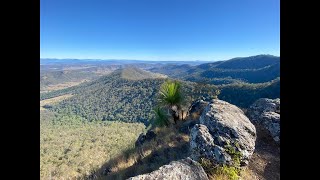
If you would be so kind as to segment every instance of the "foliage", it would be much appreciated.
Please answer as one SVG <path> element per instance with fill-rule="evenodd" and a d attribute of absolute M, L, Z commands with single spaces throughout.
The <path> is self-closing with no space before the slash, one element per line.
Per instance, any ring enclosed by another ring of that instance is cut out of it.
<path fill-rule="evenodd" d="M 261 83 L 270 81 L 280 76 L 280 57 L 278 57 L 267 55 L 260 55 L 243 58 L 236 58 L 229 60 L 203 64 L 197 66 L 183 65 L 169 65 L 157 67 L 150 70 L 154 72 L 165 74 L 171 77 L 194 82 L 200 82 L 207 81 L 213 84 L 219 85 L 245 82 L 252 83 Z"/>
<path fill-rule="evenodd" d="M 69 93 L 74 95 L 70 98 L 62 101 L 50 109 L 61 114 L 76 115 L 81 116 L 89 121 L 100 120 L 105 120 L 112 121 L 119 120 L 125 122 L 140 122 L 148 124 L 148 120 L 153 118 L 152 109 L 154 107 L 156 100 L 157 90 L 165 79 L 152 79 L 130 80 L 121 78 L 121 71 L 117 71 L 107 76 L 104 76 L 95 81 L 83 84 L 66 89 L 62 93 L 62 90 L 58 92 L 56 91 L 44 94 L 43 96 L 50 97 L 55 96 L 52 94 L 59 95 Z"/>
<path fill-rule="evenodd" d="M 240 166 L 240 161 L 242 157 L 241 151 L 240 153 L 238 150 L 237 152 L 235 148 L 230 145 L 226 145 L 225 148 L 226 152 L 231 156 L 233 162 L 233 166 L 236 168 L 239 168 Z"/>
<path fill-rule="evenodd" d="M 220 63 L 216 66 L 217 68 L 232 69 L 256 69 L 265 67 L 271 65 L 279 63 L 280 59 L 280 57 L 269 55 L 255 55 L 257 56 L 253 56 L 238 58 L 234 58 Z"/>
<path fill-rule="evenodd" d="M 216 171 L 215 172 L 215 176 L 220 176 L 224 175 L 228 177 L 228 179 L 233 180 L 238 180 L 240 176 L 239 177 L 240 170 L 235 167 L 223 165 L 224 166 L 217 167 Z M 218 179 L 217 177 L 216 179 Z"/>
<path fill-rule="evenodd" d="M 40 179 L 76 179 L 90 174 L 96 171 L 105 163 L 110 159 L 118 155 L 123 151 L 134 147 L 134 143 L 139 134 L 144 131 L 145 127 L 143 124 L 139 123 L 107 122 L 97 121 L 93 122 L 89 122 L 80 117 L 60 115 L 46 111 L 41 111 L 40 118 Z"/>
<path fill-rule="evenodd" d="M 74 92 L 75 90 L 80 88 L 84 86 L 84 84 L 80 84 L 82 85 L 74 86 L 62 89 L 49 92 L 45 93 L 40 93 L 40 101 L 43 100 L 53 98 L 59 96 L 65 95 L 66 94 L 70 94 Z"/>
<path fill-rule="evenodd" d="M 121 71 L 121 77 L 125 79 L 132 80 L 152 79 L 161 78 L 166 77 L 163 75 L 161 75 L 157 73 L 153 73 L 146 71 L 140 69 L 135 67 L 129 67 L 131 68 L 126 68 Z"/>
<path fill-rule="evenodd" d="M 161 107 L 156 107 L 154 111 L 156 116 L 155 119 L 154 125 L 157 126 L 161 127 L 165 126 L 169 126 L 169 122 L 170 123 L 167 115 Z"/>
<path fill-rule="evenodd" d="M 122 71 L 116 71 L 111 74 L 100 78 L 96 80 L 68 88 L 47 93 L 42 93 L 40 99 L 47 99 L 68 94 L 72 94 L 73 96 L 58 103 L 51 105 L 50 111 L 68 115 L 75 115 L 82 117 L 88 121 L 102 120 L 115 121 L 117 120 L 125 122 L 141 122 L 148 126 L 150 122 L 150 120 L 155 118 L 155 115 L 152 111 L 157 104 L 157 97 L 159 97 L 159 90 L 165 79 L 161 78 L 155 78 L 153 79 L 147 78 L 136 80 L 130 80 L 122 78 Z M 178 98 L 182 109 L 186 111 L 189 106 L 191 101 L 191 97 L 194 97 L 206 94 L 204 90 L 202 94 L 193 95 L 193 88 L 197 86 L 194 83 L 182 81 L 181 80 L 179 90 L 181 94 L 185 94 L 184 98 Z"/>
<path fill-rule="evenodd" d="M 239 168 L 234 166 L 220 165 L 215 165 L 209 160 L 205 158 L 200 158 L 200 160 L 199 162 L 204 169 L 207 174 L 208 174 L 209 178 L 209 179 L 216 180 L 228 180 L 226 179 L 233 180 L 238 180 L 240 176 L 240 170 Z"/>
<path fill-rule="evenodd" d="M 182 101 L 181 84 L 177 81 L 167 80 L 161 85 L 159 95 L 159 102 L 163 105 L 167 105 L 171 106 L 175 105 L 179 105 Z"/>
<path fill-rule="evenodd" d="M 173 80 L 166 80 L 161 86 L 159 92 L 159 97 L 158 101 L 160 105 L 161 105 L 169 111 L 175 123 L 176 124 L 180 117 L 181 111 L 183 109 L 181 109 L 183 98 L 182 92 L 181 89 L 181 83 L 176 80 L 172 81 Z"/>
<path fill-rule="evenodd" d="M 236 150 L 233 146 L 229 145 L 226 145 L 225 148 L 226 152 L 231 156 L 233 164 L 227 165 L 216 165 L 213 163 L 208 159 L 204 158 L 200 158 L 200 161 L 199 161 L 201 165 L 209 176 L 210 178 L 216 180 L 223 179 L 238 180 L 240 176 L 241 169 L 240 168 L 240 161 L 242 156 L 241 152 L 237 151 Z"/>
<path fill-rule="evenodd" d="M 194 85 L 192 91 L 192 101 L 194 101 L 198 99 L 199 97 L 203 98 L 207 100 L 216 99 L 220 92 L 217 86 L 213 85 L 206 81 L 202 81 L 204 82 L 198 82 L 194 83 Z"/>
<path fill-rule="evenodd" d="M 159 90 L 166 79 L 160 78 L 147 78 L 148 74 L 141 74 L 146 76 L 142 80 L 139 72 L 139 80 L 132 80 L 121 78 L 121 71 L 116 71 L 111 74 L 100 78 L 96 80 L 68 88 L 47 93 L 43 93 L 39 96 L 41 100 L 68 94 L 72 94 L 73 96 L 54 105 L 50 106 L 50 111 L 62 114 L 75 115 L 82 117 L 89 121 L 102 120 L 114 121 L 119 120 L 125 122 L 141 122 L 148 126 L 151 119 L 155 119 L 155 115 L 152 111 L 157 104 L 157 97 L 159 97 Z M 185 81 L 179 81 L 178 85 L 170 85 L 163 89 L 164 98 L 165 102 L 170 103 L 179 102 L 180 110 L 187 111 L 192 101 L 197 99 L 203 95 L 207 99 L 216 98 L 217 94 L 219 99 L 227 101 L 240 107 L 246 108 L 256 100 L 261 97 L 266 98 L 276 98 L 280 96 L 280 79 L 275 80 L 267 83 L 255 84 L 241 83 L 228 85 L 218 86 L 213 85 L 206 82 L 202 83 L 196 83 Z M 168 82 L 175 82 L 175 80 L 168 80 Z M 175 93 L 179 88 L 179 93 Z M 130 77 L 130 74 L 125 75 Z"/>
<path fill-rule="evenodd" d="M 219 96 L 219 99 L 223 100 L 235 105 L 243 108 L 247 108 L 255 101 L 260 98 L 272 98 L 270 99 L 280 98 L 280 78 L 275 79 L 275 80 L 265 83 L 254 84 L 242 83 L 220 86 L 221 92 Z"/>

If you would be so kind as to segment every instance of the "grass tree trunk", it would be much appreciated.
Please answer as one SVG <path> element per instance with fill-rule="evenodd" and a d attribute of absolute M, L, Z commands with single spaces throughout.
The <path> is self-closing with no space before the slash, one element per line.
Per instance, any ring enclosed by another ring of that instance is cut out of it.
<path fill-rule="evenodd" d="M 176 105 L 172 105 L 171 108 L 171 114 L 173 118 L 175 124 L 177 124 L 177 122 L 179 119 L 179 110 L 180 108 Z"/>

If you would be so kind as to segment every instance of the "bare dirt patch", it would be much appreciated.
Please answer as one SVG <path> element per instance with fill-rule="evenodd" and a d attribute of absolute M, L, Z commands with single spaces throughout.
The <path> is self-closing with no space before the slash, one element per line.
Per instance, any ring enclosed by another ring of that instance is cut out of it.
<path fill-rule="evenodd" d="M 267 132 L 260 127 L 256 126 L 257 132 L 256 148 L 247 168 L 244 172 L 242 177 L 244 178 L 242 179 L 263 180 L 279 180 L 280 178 L 280 146 L 275 143 L 274 141 Z"/>

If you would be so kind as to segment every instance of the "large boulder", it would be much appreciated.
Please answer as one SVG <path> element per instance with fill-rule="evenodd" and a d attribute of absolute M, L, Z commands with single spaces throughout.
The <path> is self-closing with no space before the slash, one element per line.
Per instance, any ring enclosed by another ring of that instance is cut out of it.
<path fill-rule="evenodd" d="M 164 179 L 177 180 L 187 180 L 185 179 L 192 180 L 208 180 L 208 178 L 204 170 L 199 163 L 189 158 L 187 158 L 177 161 L 173 161 L 167 165 L 165 165 L 161 167 L 157 170 L 147 174 L 140 175 L 133 177 L 132 177 L 127 180 L 152 180 L 161 179 L 166 180 Z"/>
<path fill-rule="evenodd" d="M 251 121 L 255 124 L 260 126 L 268 131 L 274 140 L 278 143 L 280 143 L 280 98 L 274 99 L 260 98 L 262 99 L 259 99 L 250 106 L 247 113 Z"/>
<path fill-rule="evenodd" d="M 241 165 L 247 165 L 249 159 L 253 153 L 255 148 L 256 130 L 254 126 L 246 116 L 242 110 L 231 104 L 221 100 L 214 99 L 204 110 L 200 117 L 200 125 L 195 125 L 191 131 L 190 149 L 191 151 L 191 156 L 195 161 L 202 157 L 206 158 L 214 162 L 222 164 L 231 163 L 230 147 L 236 152 L 240 152 L 241 156 L 240 161 Z"/>

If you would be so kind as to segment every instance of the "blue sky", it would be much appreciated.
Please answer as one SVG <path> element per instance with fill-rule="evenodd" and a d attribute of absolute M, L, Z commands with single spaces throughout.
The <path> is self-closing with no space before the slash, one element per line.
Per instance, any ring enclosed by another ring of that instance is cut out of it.
<path fill-rule="evenodd" d="M 152 60 L 224 60 L 236 57 L 241 57 L 260 54 L 280 55 L 280 0 L 40 0 L 40 58 L 68 58 L 91 59 L 129 59 Z"/>

